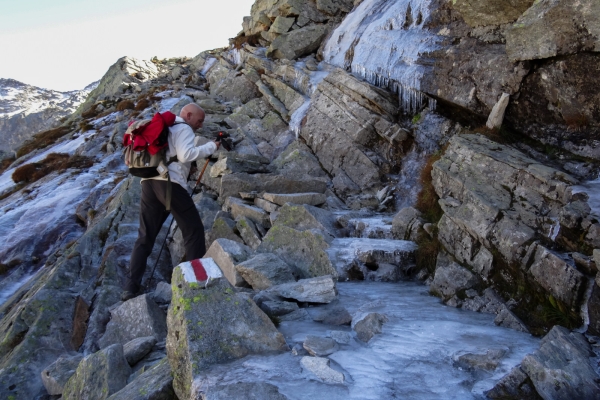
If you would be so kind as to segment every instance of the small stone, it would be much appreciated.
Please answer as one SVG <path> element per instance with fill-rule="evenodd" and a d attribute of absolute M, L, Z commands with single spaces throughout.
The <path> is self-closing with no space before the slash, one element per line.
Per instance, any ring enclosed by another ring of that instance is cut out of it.
<path fill-rule="evenodd" d="M 167 304 L 171 302 L 172 292 L 171 285 L 166 282 L 162 281 L 158 283 L 154 292 L 153 298 L 157 303 L 162 304 Z"/>
<path fill-rule="evenodd" d="M 259 234 L 253 221 L 245 217 L 240 217 L 236 223 L 236 227 L 242 238 L 247 245 L 254 250 L 260 245 L 261 241 L 260 234 Z"/>
<path fill-rule="evenodd" d="M 351 325 L 352 329 L 357 333 L 357 337 L 363 342 L 367 342 L 376 334 L 381 333 L 383 324 L 388 321 L 388 318 L 383 314 L 372 312 L 359 312 L 353 316 Z"/>
<path fill-rule="evenodd" d="M 334 325 L 348 325 L 352 322 L 352 317 L 345 307 L 341 306 L 337 301 L 324 306 L 312 307 L 309 309 L 309 313 L 312 317 L 314 321 L 321 322 L 325 324 Z"/>
<path fill-rule="evenodd" d="M 329 367 L 330 360 L 326 358 L 305 356 L 301 360 L 301 364 L 303 368 L 311 372 L 326 383 L 339 384 L 344 382 L 344 374 L 340 372 L 336 371 Z"/>
<path fill-rule="evenodd" d="M 310 355 L 319 357 L 326 356 L 335 352 L 339 350 L 339 347 L 335 340 L 328 338 L 323 338 L 321 337 L 308 335 L 306 339 L 303 344 L 303 347 L 308 351 Z"/>
<path fill-rule="evenodd" d="M 150 352 L 157 341 L 154 336 L 145 337 L 137 338 L 127 343 L 123 347 L 124 355 L 130 366 L 134 365 Z"/>
<path fill-rule="evenodd" d="M 294 345 L 291 351 L 294 356 L 304 356 L 308 355 L 308 353 L 301 344 L 298 344 Z"/>

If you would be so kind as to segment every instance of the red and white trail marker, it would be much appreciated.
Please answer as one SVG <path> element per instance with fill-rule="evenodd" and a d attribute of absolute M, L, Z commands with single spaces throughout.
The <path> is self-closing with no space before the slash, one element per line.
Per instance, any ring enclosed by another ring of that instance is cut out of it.
<path fill-rule="evenodd" d="M 184 276 L 185 281 L 189 283 L 197 283 L 203 285 L 212 280 L 223 277 L 223 274 L 221 270 L 217 265 L 212 258 L 204 258 L 202 259 L 197 259 L 179 264 L 179 266 Z"/>

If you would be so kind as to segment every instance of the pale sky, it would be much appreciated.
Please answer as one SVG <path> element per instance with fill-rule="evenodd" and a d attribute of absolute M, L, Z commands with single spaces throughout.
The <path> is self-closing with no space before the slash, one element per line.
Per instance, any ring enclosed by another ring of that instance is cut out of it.
<path fill-rule="evenodd" d="M 229 38 L 234 37 L 242 28 L 243 16 L 249 15 L 254 0 L 161 0 L 0 0 L 0 78 L 11 78 L 34 86 L 63 91 L 80 89 L 101 78 L 110 66 L 123 56 L 131 56 L 143 59 L 187 56 L 192 57 L 205 50 L 226 46 Z"/>

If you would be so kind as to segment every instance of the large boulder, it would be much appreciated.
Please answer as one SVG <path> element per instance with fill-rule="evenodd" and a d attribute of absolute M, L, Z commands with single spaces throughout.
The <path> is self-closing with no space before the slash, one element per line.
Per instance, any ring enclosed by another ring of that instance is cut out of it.
<path fill-rule="evenodd" d="M 460 297 L 461 292 L 471 288 L 478 283 L 476 276 L 471 272 L 450 259 L 444 254 L 438 255 L 434 279 L 430 287 L 431 292 L 440 296 L 445 302 L 456 296 Z"/>
<path fill-rule="evenodd" d="M 116 343 L 123 345 L 134 339 L 144 337 L 153 336 L 158 340 L 163 340 L 167 333 L 166 316 L 164 312 L 148 294 L 144 294 L 125 302 L 111 312 L 111 320 L 106 327 L 106 331 L 99 342 L 100 347 L 104 348 Z"/>
<path fill-rule="evenodd" d="M 277 255 L 269 253 L 263 253 L 255 256 L 235 266 L 236 271 L 241 275 L 243 279 L 251 285 L 254 290 L 263 290 L 278 284 L 295 281 L 290 267 L 282 260 Z"/>
<path fill-rule="evenodd" d="M 123 351 L 123 346 L 120 344 L 114 344 L 98 352 L 84 358 L 80 363 L 75 373 L 66 384 L 64 388 L 62 398 L 71 400 L 104 399 L 126 386 L 128 377 L 131 373 L 131 369 L 124 356 Z"/>
<path fill-rule="evenodd" d="M 594 355 L 584 335 L 574 332 L 570 333 L 566 328 L 556 326 L 541 340 L 540 349 L 524 358 L 521 364 L 521 368 L 530 378 L 538 393 L 545 399 L 593 399 L 600 398 L 599 376 L 591 364 L 590 357 Z"/>
<path fill-rule="evenodd" d="M 320 208 L 305 204 L 286 204 L 278 210 L 278 216 L 273 225 L 284 226 L 300 231 L 305 231 L 314 229 L 323 231 L 335 237 L 337 229 L 336 230 L 334 215 L 329 211 Z M 266 199 L 279 200 L 283 199 L 285 195 L 276 195 L 270 196 L 266 193 L 264 196 Z"/>
<path fill-rule="evenodd" d="M 352 317 L 351 328 L 355 331 L 358 338 L 359 339 L 364 342 L 368 342 L 372 339 L 374 335 L 381 333 L 383 324 L 388 321 L 388 317 L 382 314 L 374 312 L 358 312 Z"/>
<path fill-rule="evenodd" d="M 111 400 L 173 400 L 175 397 L 172 384 L 173 380 L 171 369 L 167 359 L 165 358 L 142 373 L 129 383 L 122 389 L 108 398 Z"/>
<path fill-rule="evenodd" d="M 289 265 L 294 268 L 296 274 L 302 278 L 307 278 L 328 275 L 338 276 L 325 250 L 329 247 L 322 234 L 309 231 L 301 231 L 281 225 L 276 225 L 271 228 L 256 251 L 263 253 L 273 253 L 277 255 Z"/>
<path fill-rule="evenodd" d="M 167 339 L 167 351 L 174 378 L 173 385 L 178 398 L 190 398 L 194 377 L 201 371 L 216 363 L 220 363 L 243 357 L 249 354 L 282 351 L 287 347 L 284 339 L 267 316 L 260 310 L 252 300 L 236 294 L 227 280 L 220 278 L 213 281 L 209 287 L 205 288 L 196 281 L 183 273 L 181 267 L 177 267 L 174 271 L 172 280 L 173 298 L 168 314 L 169 333 Z"/>
<path fill-rule="evenodd" d="M 309 26 L 286 33 L 279 36 L 273 41 L 267 51 L 267 56 L 277 59 L 285 59 L 294 60 L 314 52 L 318 49 L 322 41 L 326 36 L 330 29 L 328 25 L 311 25 Z"/>

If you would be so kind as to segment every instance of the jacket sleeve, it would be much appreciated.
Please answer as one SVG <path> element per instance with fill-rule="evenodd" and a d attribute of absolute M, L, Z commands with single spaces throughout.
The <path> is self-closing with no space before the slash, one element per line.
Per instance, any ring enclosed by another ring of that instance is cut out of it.
<path fill-rule="evenodd" d="M 217 145 L 213 142 L 209 142 L 201 146 L 195 146 L 194 141 L 195 136 L 192 130 L 187 126 L 183 126 L 183 129 L 178 129 L 175 135 L 173 135 L 173 141 L 178 161 L 185 163 L 194 161 L 202 158 L 206 158 L 217 150 Z"/>

